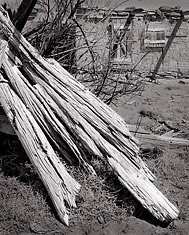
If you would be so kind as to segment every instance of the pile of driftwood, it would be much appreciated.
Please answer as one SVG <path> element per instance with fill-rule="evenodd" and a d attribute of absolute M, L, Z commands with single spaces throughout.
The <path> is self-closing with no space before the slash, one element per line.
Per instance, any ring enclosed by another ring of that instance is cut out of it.
<path fill-rule="evenodd" d="M 15 28 L 7 16 L 4 10 L 0 7 L 0 63 L 1 67 L 0 82 L 0 103 L 15 132 L 22 144 L 36 170 L 44 184 L 50 196 L 60 218 L 64 223 L 68 224 L 69 216 L 68 210 L 66 204 L 70 207 L 76 207 L 75 198 L 81 186 L 68 172 L 59 157 L 58 154 L 65 158 L 70 164 L 77 164 L 82 167 L 90 174 L 95 174 L 95 171 L 90 161 L 91 156 L 101 158 L 113 169 L 119 180 L 139 201 L 148 210 L 157 218 L 162 221 L 170 221 L 177 218 L 179 212 L 175 206 L 156 188 L 152 182 L 155 177 L 138 155 L 139 150 L 137 141 L 130 133 L 124 120 L 76 80 L 55 61 L 51 59 L 44 59 L 40 55 Z"/>

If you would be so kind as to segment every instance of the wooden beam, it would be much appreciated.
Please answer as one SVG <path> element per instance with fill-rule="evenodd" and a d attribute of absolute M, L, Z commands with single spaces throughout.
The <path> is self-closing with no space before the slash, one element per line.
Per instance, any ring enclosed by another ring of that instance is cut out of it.
<path fill-rule="evenodd" d="M 177 20 L 177 22 L 167 42 L 157 63 L 154 69 L 150 78 L 152 79 L 150 80 L 155 80 L 155 77 L 165 57 L 175 37 L 184 19 L 184 15 L 183 17 L 182 14 L 179 20 Z"/>
<path fill-rule="evenodd" d="M 171 132 L 160 135 L 154 134 L 141 128 L 141 126 L 136 132 L 136 125 L 128 125 L 128 127 L 130 131 L 139 141 L 139 145 L 142 146 L 147 144 L 148 145 L 152 144 L 153 145 L 164 145 L 162 146 L 169 145 L 171 146 L 174 145 L 189 146 L 189 140 L 183 138 L 175 137 L 173 133 Z"/>
<path fill-rule="evenodd" d="M 22 0 L 22 1 L 13 19 L 13 23 L 18 31 L 21 32 L 23 29 L 29 17 L 29 16 L 34 8 L 37 2 L 37 0 Z"/>

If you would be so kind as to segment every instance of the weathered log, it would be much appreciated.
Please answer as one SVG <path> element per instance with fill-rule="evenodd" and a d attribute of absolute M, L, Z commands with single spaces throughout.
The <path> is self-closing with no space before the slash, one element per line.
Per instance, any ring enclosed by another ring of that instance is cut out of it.
<path fill-rule="evenodd" d="M 70 206 L 76 207 L 75 201 L 75 197 L 78 192 L 80 188 L 80 184 L 75 181 L 69 174 L 64 166 L 52 148 L 44 134 L 30 112 L 23 103 L 20 99 L 10 87 L 7 81 L 0 74 L 0 100 L 3 108 L 18 137 L 26 151 L 37 172 L 42 180 L 48 192 L 57 211 L 60 218 L 64 223 L 68 224 L 68 212 L 65 206 L 64 199 L 68 204 Z"/>
<path fill-rule="evenodd" d="M 3 65 L 3 67 L 8 77 L 11 84 L 15 90 L 20 96 L 22 100 L 27 106 L 32 113 L 42 129 L 63 154 L 69 162 L 74 162 L 74 159 L 72 159 L 72 155 L 74 155 L 78 161 L 80 165 L 82 165 L 85 169 L 91 173 L 95 173 L 93 169 L 82 157 L 80 152 L 77 147 L 74 143 L 73 139 L 67 131 L 62 123 L 58 119 L 53 112 L 49 106 L 47 101 L 45 97 L 41 97 L 40 93 L 37 91 L 36 87 L 31 86 L 31 85 L 18 69 L 8 58 L 5 53 L 5 58 Z"/>
<path fill-rule="evenodd" d="M 61 67 L 56 64 L 54 66 L 40 56 L 22 36 L 20 36 L 20 46 L 15 38 L 9 37 L 9 42 L 12 42 L 14 47 L 18 48 L 18 52 L 21 59 L 28 63 L 23 63 L 23 69 L 33 82 L 42 86 L 55 102 L 57 102 L 62 111 L 69 117 L 69 121 L 73 119 L 74 125 L 81 126 L 86 131 L 85 135 L 89 136 L 93 140 L 95 140 L 99 134 L 101 135 L 116 146 L 120 151 L 124 151 L 126 156 L 140 168 L 142 168 L 152 181 L 154 177 L 153 175 L 137 155 L 138 149 L 135 138 L 130 134 L 124 121 L 114 112 L 110 108 L 97 98 L 82 85 L 77 82 L 74 78 Z M 29 55 L 33 50 L 32 57 Z M 87 145 L 87 141 L 83 140 Z M 66 79 L 63 79 L 65 75 Z M 60 115 L 57 112 L 56 115 Z M 96 134 L 98 130 L 98 134 Z"/>
<path fill-rule="evenodd" d="M 96 155 L 91 146 L 91 141 L 93 141 L 95 145 L 100 151 L 100 156 L 103 154 L 108 154 L 112 155 L 111 150 L 104 151 L 104 145 L 106 146 L 107 141 L 114 145 L 119 151 L 124 152 L 124 157 L 129 158 L 132 163 L 137 166 L 141 173 L 146 174 L 149 179 L 153 181 L 154 176 L 149 170 L 144 163 L 137 154 L 138 148 L 135 142 L 136 141 L 131 135 L 125 127 L 125 123 L 122 119 L 123 124 L 123 127 L 126 131 L 125 136 L 117 129 L 115 123 L 111 123 L 108 119 L 103 120 L 102 118 L 105 112 L 105 116 L 107 109 L 109 113 L 109 107 L 96 98 L 93 94 L 89 92 L 85 92 L 84 99 L 89 98 L 87 103 L 79 98 L 83 96 L 83 86 L 81 85 L 80 91 L 76 91 L 81 94 L 76 98 L 74 96 L 75 92 L 70 89 L 66 87 L 66 84 L 61 84 L 57 82 L 54 78 L 54 76 L 50 76 L 50 74 L 32 60 L 31 63 L 27 64 L 23 68 L 28 75 L 32 79 L 37 83 L 41 85 L 53 100 L 63 112 L 55 114 L 60 118 L 66 114 L 69 118 L 69 123 L 73 122 L 74 130 L 81 126 L 83 131 L 84 132 L 77 131 L 75 137 L 78 139 L 83 139 L 79 142 L 82 144 L 84 142 L 87 147 L 88 151 L 94 155 Z M 101 112 L 93 111 L 94 101 L 95 100 L 97 104 L 100 103 L 104 108 Z M 111 110 L 112 114 L 114 122 L 116 122 L 117 114 Z M 35 65 L 35 70 L 32 70 L 31 65 Z M 92 96 L 92 100 L 88 96 Z M 61 120 L 65 123 L 65 119 Z M 84 109 L 85 112 L 80 112 Z M 72 127 L 72 134 L 74 131 Z M 91 107 L 88 106 L 91 104 Z M 119 119 L 121 120 L 120 116 Z"/>
<path fill-rule="evenodd" d="M 47 188 L 58 211 L 59 215 L 62 215 L 56 202 L 56 183 L 52 181 L 49 185 L 45 180 L 52 176 L 50 163 L 56 162 L 56 156 L 53 152 L 51 145 L 47 142 L 46 135 L 59 147 L 63 147 L 58 136 L 62 138 L 66 147 L 67 159 L 72 159 L 71 152 L 76 159 L 90 169 L 90 158 L 91 154 L 97 157 L 100 157 L 109 164 L 114 171 L 120 181 L 142 204 L 147 209 L 155 216 L 162 221 L 169 221 L 176 218 L 179 212 L 177 209 L 151 182 L 155 177 L 138 155 L 139 149 L 138 142 L 130 133 L 124 120 L 116 113 L 82 85 L 57 63 L 53 60 L 49 61 L 44 59 L 40 55 L 14 27 L 8 19 L 0 12 L 1 38 L 8 42 L 8 49 L 5 53 L 2 63 L 2 68 L 7 78 L 6 82 L 0 83 L 0 101 L 9 119 L 27 152 L 33 164 L 37 166 L 37 170 Z M 65 190 L 62 196 L 59 193 L 61 203 L 66 198 L 71 205 L 75 206 L 74 197 L 80 187 L 76 182 L 76 190 L 71 179 L 70 194 Z M 67 182 L 67 173 L 63 172 L 59 169 L 54 172 L 63 180 Z M 10 89 L 9 82 L 14 90 Z M 19 109 L 23 110 L 19 114 Z M 85 152 L 85 157 L 81 154 Z M 47 160 L 49 165 L 45 165 Z M 67 217 L 63 219 L 67 222 Z M 39 148 L 41 157 L 38 152 Z"/>

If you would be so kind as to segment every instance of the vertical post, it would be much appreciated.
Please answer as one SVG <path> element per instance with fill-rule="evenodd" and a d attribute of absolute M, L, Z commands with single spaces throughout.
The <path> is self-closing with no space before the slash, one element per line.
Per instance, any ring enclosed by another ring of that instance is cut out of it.
<path fill-rule="evenodd" d="M 17 30 L 20 32 L 22 31 L 27 21 L 30 14 L 35 6 L 37 2 L 37 0 L 23 0 L 20 5 L 14 17 L 13 18 L 13 23 Z"/>
<path fill-rule="evenodd" d="M 182 14 L 180 18 L 177 22 L 168 40 L 166 44 L 158 61 L 155 67 L 153 72 L 152 73 L 151 80 L 155 80 L 155 77 L 161 65 L 161 64 L 165 57 L 177 33 L 184 19 L 184 17 Z"/>

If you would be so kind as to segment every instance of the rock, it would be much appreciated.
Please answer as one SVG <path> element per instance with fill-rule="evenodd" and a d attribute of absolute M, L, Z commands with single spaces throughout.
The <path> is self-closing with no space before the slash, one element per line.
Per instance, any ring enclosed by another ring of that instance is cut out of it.
<path fill-rule="evenodd" d="M 177 83 L 184 84 L 185 84 L 185 81 L 181 80 Z"/>
<path fill-rule="evenodd" d="M 105 222 L 103 217 L 101 215 L 97 217 L 97 219 L 100 224 L 104 224 L 104 222 Z"/>

